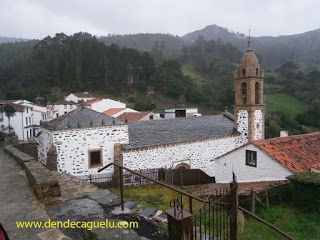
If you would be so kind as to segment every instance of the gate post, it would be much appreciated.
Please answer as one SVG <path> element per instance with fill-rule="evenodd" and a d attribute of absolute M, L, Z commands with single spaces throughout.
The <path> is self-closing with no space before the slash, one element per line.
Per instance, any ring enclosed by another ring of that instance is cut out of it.
<path fill-rule="evenodd" d="M 115 144 L 114 145 L 114 160 L 113 158 L 114 163 L 119 165 L 123 166 L 122 152 L 122 148 L 121 144 L 117 143 Z M 112 183 L 114 187 L 119 187 L 120 172 L 120 168 L 115 166 L 114 165 L 113 170 Z"/>
<path fill-rule="evenodd" d="M 169 240 L 187 240 L 192 239 L 192 225 L 193 227 L 192 220 L 192 214 L 184 210 L 179 210 L 175 208 L 166 211 L 168 222 L 168 228 Z"/>
<path fill-rule="evenodd" d="M 238 195 L 238 183 L 236 182 L 236 178 L 234 172 L 233 174 L 233 180 L 230 184 L 230 234 L 231 240 L 237 240 L 238 238 Z"/>

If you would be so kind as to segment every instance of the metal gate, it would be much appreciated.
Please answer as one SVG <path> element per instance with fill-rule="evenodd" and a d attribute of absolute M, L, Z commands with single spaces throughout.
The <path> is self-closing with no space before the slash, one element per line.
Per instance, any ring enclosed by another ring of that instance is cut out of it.
<path fill-rule="evenodd" d="M 233 230 L 231 226 L 232 218 L 232 206 L 231 202 L 232 198 L 232 195 L 229 188 L 224 189 L 216 190 L 214 194 L 209 196 L 201 208 L 195 211 L 193 215 L 193 221 L 192 238 L 202 240 L 227 240 L 231 239 L 232 232 Z"/>

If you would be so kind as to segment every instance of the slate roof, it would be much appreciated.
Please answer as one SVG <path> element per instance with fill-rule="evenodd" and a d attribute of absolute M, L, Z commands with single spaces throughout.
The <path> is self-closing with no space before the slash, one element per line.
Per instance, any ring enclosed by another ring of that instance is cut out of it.
<path fill-rule="evenodd" d="M 320 170 L 320 132 L 315 132 L 313 133 L 276 138 L 265 140 L 257 141 L 253 142 L 254 145 L 266 153 L 285 167 L 294 172 L 298 172 L 309 171 L 313 168 Z"/>
<path fill-rule="evenodd" d="M 215 137 L 229 136 L 240 133 L 233 128 L 233 121 L 222 114 L 219 115 L 173 119 L 167 119 L 156 121 L 140 121 L 127 124 L 129 127 L 129 144 L 123 147 L 128 149 L 135 148 L 159 145 L 179 143 L 191 141 L 203 140 Z"/>
<path fill-rule="evenodd" d="M 74 95 L 78 97 L 79 98 L 92 98 L 91 94 L 90 94 L 87 92 L 80 92 L 78 93 L 71 93 Z"/>
<path fill-rule="evenodd" d="M 79 104 L 72 101 L 66 101 L 65 99 L 61 99 L 53 103 L 47 104 L 50 105 L 77 105 Z"/>
<path fill-rule="evenodd" d="M 108 125 L 121 124 L 122 122 L 114 118 L 105 115 L 90 109 L 84 107 L 80 107 L 70 112 L 52 120 L 47 122 L 41 122 L 41 126 L 42 126 L 48 129 L 55 130 L 78 128 L 99 127 Z"/>

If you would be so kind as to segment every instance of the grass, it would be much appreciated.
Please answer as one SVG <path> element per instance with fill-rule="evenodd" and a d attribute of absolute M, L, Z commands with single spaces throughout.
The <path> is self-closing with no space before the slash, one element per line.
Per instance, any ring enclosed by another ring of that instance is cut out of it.
<path fill-rule="evenodd" d="M 184 64 L 183 66 L 182 64 L 182 71 L 183 75 L 187 76 L 193 79 L 195 82 L 196 83 L 201 85 L 202 84 L 206 81 L 205 78 L 204 78 L 198 73 L 194 70 L 192 66 L 188 64 Z"/>
<path fill-rule="evenodd" d="M 309 105 L 305 103 L 302 102 L 291 95 L 287 93 L 273 93 L 275 94 L 271 94 L 265 95 L 265 99 L 266 107 L 268 113 L 282 112 L 287 114 L 294 118 L 296 116 L 301 113 L 308 111 L 309 107 Z"/>
<path fill-rule="evenodd" d="M 153 207 L 165 211 L 171 208 L 170 205 L 170 201 L 181 195 L 174 191 L 158 185 L 146 185 L 139 187 L 129 187 L 124 189 L 124 198 L 127 202 L 127 200 L 132 201 L 138 204 L 142 204 L 145 207 Z M 188 209 L 188 200 L 185 196 L 183 199 L 184 208 Z M 195 208 L 201 205 L 196 201 L 194 199 L 193 204 Z M 118 189 L 109 189 L 116 194 L 118 194 Z"/>
<path fill-rule="evenodd" d="M 263 209 L 257 214 L 264 219 L 278 227 L 290 235 L 295 239 L 304 240 L 314 240 L 319 239 L 320 233 L 320 213 L 311 212 L 302 212 L 287 206 L 281 205 L 270 206 L 268 209 Z M 251 219 L 246 219 L 245 224 L 245 230 L 240 239 L 250 240 L 257 239 L 265 240 L 272 239 L 285 239 L 269 228 Z"/>
<path fill-rule="evenodd" d="M 268 208 L 264 208 L 258 209 L 257 214 L 259 216 L 278 227 L 290 235 L 295 239 L 304 240 L 314 240 L 319 239 L 320 233 L 320 213 L 312 212 L 304 212 L 285 205 L 272 205 Z M 179 194 L 173 191 L 157 185 L 148 185 L 146 186 L 125 188 L 124 195 L 125 200 L 129 200 L 147 207 L 153 207 L 164 211 L 171 208 L 170 203 L 171 200 L 179 196 Z M 241 240 L 278 240 L 285 239 L 273 230 L 249 217 L 245 217 L 244 232 L 240 237 Z M 194 210 L 202 206 L 198 203 L 194 203 Z M 184 201 L 185 209 L 188 209 L 187 197 Z M 118 189 L 111 189 L 112 192 L 118 194 Z"/>

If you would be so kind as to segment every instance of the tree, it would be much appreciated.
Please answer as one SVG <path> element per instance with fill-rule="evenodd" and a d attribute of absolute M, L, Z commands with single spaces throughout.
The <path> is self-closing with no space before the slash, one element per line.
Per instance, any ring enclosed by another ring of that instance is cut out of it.
<path fill-rule="evenodd" d="M 10 133 L 11 128 L 10 121 L 11 117 L 15 116 L 16 112 L 16 110 L 11 105 L 7 104 L 6 106 L 5 104 L 4 110 L 5 114 L 8 119 L 9 124 L 8 128 Z"/>

